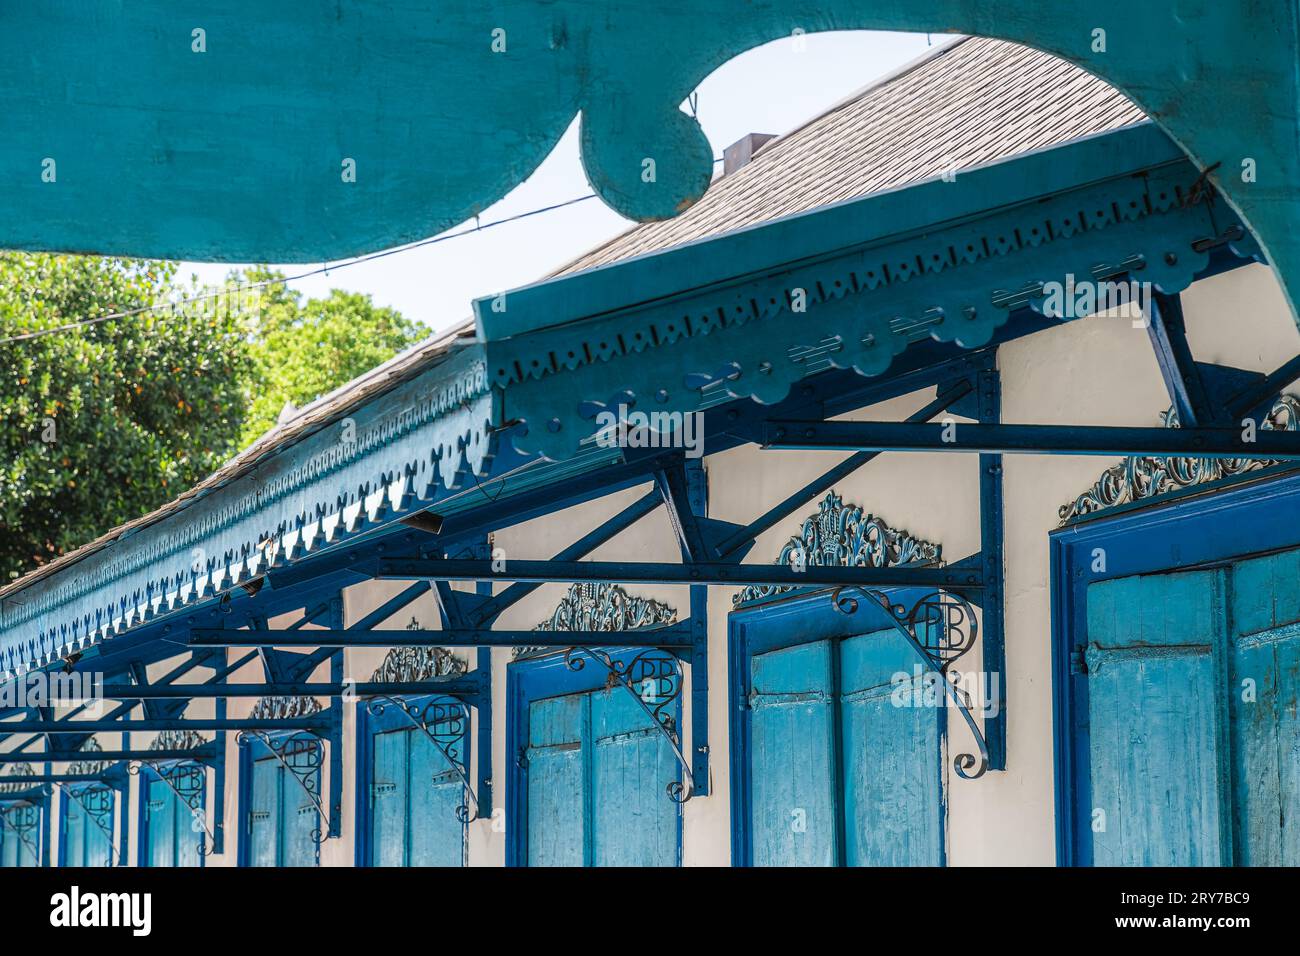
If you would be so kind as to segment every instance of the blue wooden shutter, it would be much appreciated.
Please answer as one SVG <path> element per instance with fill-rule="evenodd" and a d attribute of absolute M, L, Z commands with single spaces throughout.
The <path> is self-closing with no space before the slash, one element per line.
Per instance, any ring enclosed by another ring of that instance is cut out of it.
<path fill-rule="evenodd" d="M 373 761 L 371 783 L 371 841 L 373 865 L 389 867 L 407 866 L 408 758 L 408 742 L 411 734 L 404 732 L 390 732 L 375 735 L 373 742 Z"/>
<path fill-rule="evenodd" d="M 410 732 L 411 746 L 410 865 L 450 867 L 463 865 L 465 831 L 457 812 L 467 799 L 462 781 L 445 755 L 422 733 Z"/>
<path fill-rule="evenodd" d="M 936 693 L 938 703 L 943 704 L 943 688 L 932 683 L 939 678 L 928 670 L 917 670 L 920 661 L 908 642 L 892 628 L 843 640 L 840 644 L 840 695 L 845 823 L 845 863 L 850 866 L 938 866 L 944 862 L 942 759 L 944 708 L 932 706 Z M 907 674 L 910 694 L 894 694 L 894 675 Z"/>
<path fill-rule="evenodd" d="M 1225 830 L 1226 706 L 1220 650 L 1226 631 L 1223 571 L 1211 570 L 1118 579 L 1090 585 L 1087 596 L 1088 645 L 1087 654 L 1091 780 L 1091 807 L 1083 808 L 1091 820 L 1093 862 L 1097 865 L 1216 865 L 1230 861 Z"/>
<path fill-rule="evenodd" d="M 145 796 L 146 828 L 148 843 L 148 864 L 153 867 L 170 867 L 175 865 L 177 834 L 175 796 L 162 780 L 150 779 Z"/>
<path fill-rule="evenodd" d="M 272 757 L 252 762 L 252 780 L 249 789 L 250 801 L 248 825 L 249 850 L 247 857 L 250 866 L 273 867 L 280 864 L 280 784 L 281 768 Z"/>
<path fill-rule="evenodd" d="M 1240 562 L 1233 568 L 1231 611 L 1232 630 L 1230 702 L 1236 862 L 1240 865 L 1300 866 L 1300 649 L 1300 550 Z"/>
<path fill-rule="evenodd" d="M 0 806 L 0 814 L 4 815 L 3 827 L 0 831 L 0 865 L 7 867 L 33 867 L 38 865 L 37 850 L 40 839 L 40 808 L 29 804 Z M 26 834 L 26 841 L 20 834 Z"/>
<path fill-rule="evenodd" d="M 833 649 L 831 641 L 820 641 L 755 655 L 751 662 L 751 780 L 753 815 L 753 865 L 831 866 L 836 864 L 837 813 L 834 758 L 835 736 Z"/>
<path fill-rule="evenodd" d="M 66 865 L 76 867 L 83 867 L 87 865 L 87 827 L 92 826 L 85 811 L 77 800 L 69 796 L 64 800 L 63 807 L 65 812 L 64 829 L 64 846 Z"/>
<path fill-rule="evenodd" d="M 677 864 L 678 824 L 679 805 L 667 796 L 666 785 L 680 776 L 673 750 L 650 716 L 624 688 L 618 687 L 590 694 L 592 786 L 591 801 L 594 866 L 673 866 Z"/>
<path fill-rule="evenodd" d="M 535 701 L 529 705 L 529 745 L 527 750 L 528 828 L 528 862 L 530 866 L 583 866 L 589 861 L 586 803 L 589 796 L 586 741 L 589 737 L 589 698 L 584 693 Z"/>
<path fill-rule="evenodd" d="M 282 770 L 281 789 L 282 824 L 284 836 L 283 867 L 311 867 L 317 865 L 318 846 L 314 834 L 322 824 L 318 810 L 298 779 L 287 770 Z M 319 794 L 319 770 L 312 771 L 313 784 Z"/>
<path fill-rule="evenodd" d="M 173 806 L 174 836 L 173 841 L 175 848 L 173 865 L 181 867 L 196 867 L 200 865 L 199 845 L 205 840 L 205 830 L 202 822 L 203 806 L 200 800 L 196 810 L 192 808 L 163 784 Z M 195 790 L 201 793 L 206 785 L 206 769 L 198 765 L 188 765 L 174 772 L 179 787 L 186 791 Z"/>

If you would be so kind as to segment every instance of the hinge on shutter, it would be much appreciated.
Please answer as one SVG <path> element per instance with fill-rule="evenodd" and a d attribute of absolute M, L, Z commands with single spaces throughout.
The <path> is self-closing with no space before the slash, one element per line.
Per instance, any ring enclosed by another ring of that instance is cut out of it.
<path fill-rule="evenodd" d="M 1070 651 L 1070 674 L 1086 675 L 1088 673 L 1084 646 L 1078 646 Z"/>

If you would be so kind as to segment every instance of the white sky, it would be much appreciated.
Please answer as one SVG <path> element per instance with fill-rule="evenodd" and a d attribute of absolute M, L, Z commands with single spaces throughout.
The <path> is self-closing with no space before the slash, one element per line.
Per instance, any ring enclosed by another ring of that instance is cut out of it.
<path fill-rule="evenodd" d="M 332 287 L 371 294 L 377 304 L 390 306 L 436 330 L 469 316 L 471 299 L 526 285 L 631 225 L 595 198 L 579 204 L 448 241 L 297 281 L 291 285 L 309 297 L 325 296 Z M 850 32 L 804 36 L 801 51 L 792 39 L 783 39 L 744 53 L 721 67 L 698 87 L 697 115 L 714 148 L 714 156 L 749 132 L 785 133 L 875 79 L 924 53 L 932 40 L 923 34 Z M 487 223 L 591 193 L 579 160 L 577 120 L 532 177 L 482 214 L 479 221 Z M 219 284 L 234 265 L 182 263 L 179 277 L 195 273 L 202 282 Z M 300 264 L 279 266 L 288 275 L 309 271 L 313 267 Z"/>

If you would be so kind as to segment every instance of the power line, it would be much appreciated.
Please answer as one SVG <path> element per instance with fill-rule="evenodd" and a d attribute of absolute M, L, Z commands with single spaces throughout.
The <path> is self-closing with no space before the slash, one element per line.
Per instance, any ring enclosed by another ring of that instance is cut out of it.
<path fill-rule="evenodd" d="M 578 204 L 597 197 L 594 192 L 582 196 L 486 223 L 475 222 L 475 226 L 450 233 L 446 233 L 413 243 L 343 261 L 332 266 L 328 264 L 305 272 L 243 285 L 233 289 L 224 289 L 182 299 L 80 319 L 60 326 L 27 332 L 0 339 L 0 344 L 7 344 L 75 330 L 87 326 L 148 313 L 169 310 L 195 303 L 252 290 L 282 285 L 447 241 Z M 713 160 L 714 166 L 724 161 L 721 156 Z"/>
<path fill-rule="evenodd" d="M 590 193 L 579 197 L 485 223 L 476 222 L 474 226 L 451 233 L 446 233 L 410 244 L 362 256 L 332 265 L 327 264 L 304 272 L 215 291 L 177 300 L 81 319 L 59 326 L 17 334 L 0 340 L 0 344 L 24 341 L 73 330 L 95 324 L 159 311 L 172 310 L 178 307 L 247 291 L 285 284 L 447 241 L 574 205 L 596 198 L 596 194 Z"/>

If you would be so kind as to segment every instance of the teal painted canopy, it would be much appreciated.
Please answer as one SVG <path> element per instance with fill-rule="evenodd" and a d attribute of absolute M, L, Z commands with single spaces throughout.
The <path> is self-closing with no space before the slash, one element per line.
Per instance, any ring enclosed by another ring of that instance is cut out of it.
<path fill-rule="evenodd" d="M 0 246 L 226 261 L 316 261 L 344 257 L 427 237 L 471 216 L 502 197 L 537 167 L 575 116 L 581 114 L 583 162 L 594 188 L 616 210 L 640 220 L 670 217 L 699 197 L 709 185 L 713 157 L 699 125 L 679 104 L 713 69 L 745 50 L 798 31 L 866 29 L 969 33 L 1022 42 L 1074 62 L 1127 93 L 1186 151 L 1253 230 L 1295 305 L 1300 284 L 1300 86 L 1297 0 L 1098 0 L 1085 4 L 1055 0 L 709 0 L 665 5 L 637 0 L 538 3 L 531 0 L 305 0 L 301 2 L 147 0 L 111 6 L 66 0 L 40 4 L 7 4 L 0 12 Z"/>

